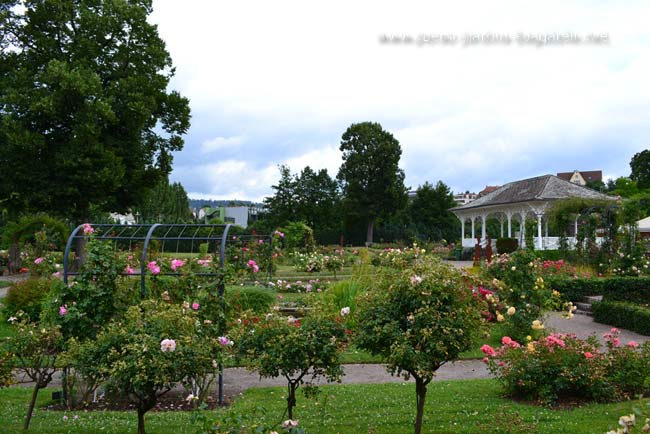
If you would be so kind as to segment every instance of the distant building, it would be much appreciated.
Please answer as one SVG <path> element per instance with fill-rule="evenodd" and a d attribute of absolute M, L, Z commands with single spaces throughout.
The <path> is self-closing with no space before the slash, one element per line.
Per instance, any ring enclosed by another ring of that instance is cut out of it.
<path fill-rule="evenodd" d="M 476 199 L 477 199 L 478 195 L 476 193 L 472 193 L 468 191 L 464 192 L 466 193 L 458 193 L 454 195 L 454 199 L 459 206 L 467 204 L 471 202 Z"/>
<path fill-rule="evenodd" d="M 200 209 L 196 215 L 198 219 L 208 221 L 217 218 L 221 220 L 225 223 L 233 224 L 245 228 L 248 226 L 250 207 L 246 206 L 221 206 L 217 207 L 205 207 Z"/>
<path fill-rule="evenodd" d="M 602 170 L 592 171 L 581 171 L 575 170 L 572 172 L 565 172 L 557 173 L 557 177 L 566 181 L 568 181 L 578 185 L 585 186 L 589 182 L 602 182 Z"/>
<path fill-rule="evenodd" d="M 482 197 L 500 188 L 500 186 L 491 186 L 487 185 L 483 190 L 478 193 L 478 197 Z"/>

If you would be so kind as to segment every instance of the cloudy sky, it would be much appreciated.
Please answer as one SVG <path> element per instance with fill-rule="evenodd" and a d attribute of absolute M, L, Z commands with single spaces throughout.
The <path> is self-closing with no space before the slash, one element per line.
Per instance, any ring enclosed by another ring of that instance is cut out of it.
<path fill-rule="evenodd" d="M 172 180 L 181 182 L 192 198 L 259 200 L 272 193 L 271 187 L 279 178 L 278 164 L 288 164 L 295 173 L 306 166 L 325 168 L 335 177 L 341 162 L 339 147 L 341 135 L 352 122 L 377 121 L 398 139 L 403 150 L 401 163 L 409 187 L 442 180 L 454 191 L 478 191 L 487 186 L 559 171 L 602 169 L 605 177 L 628 176 L 631 156 L 650 146 L 650 31 L 647 25 L 650 1 L 552 1 L 536 2 L 504 1 L 272 1 L 155 0 L 151 21 L 157 23 L 174 61 L 176 73 L 171 86 L 190 99 L 193 119 L 184 149 L 176 154 Z"/>

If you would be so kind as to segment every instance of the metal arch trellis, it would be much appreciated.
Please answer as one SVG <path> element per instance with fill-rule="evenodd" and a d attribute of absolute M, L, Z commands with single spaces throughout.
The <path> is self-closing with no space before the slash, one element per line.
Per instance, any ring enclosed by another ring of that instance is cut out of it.
<path fill-rule="evenodd" d="M 120 244 L 130 250 L 141 244 L 142 250 L 140 261 L 140 281 L 141 297 L 146 296 L 146 268 L 148 251 L 152 241 L 161 242 L 161 252 L 165 252 L 166 244 L 175 242 L 176 246 L 175 251 L 179 253 L 181 242 L 189 253 L 199 253 L 198 243 L 211 243 L 214 247 L 212 253 L 219 253 L 219 264 L 222 271 L 225 266 L 225 253 L 228 234 L 231 225 L 203 224 L 137 224 L 133 225 L 111 224 L 96 224 L 91 225 L 96 232 L 94 236 L 100 240 L 113 242 L 116 251 Z M 67 285 L 69 276 L 79 274 L 75 271 L 71 271 L 69 256 L 72 251 L 74 242 L 84 238 L 83 229 L 85 225 L 79 225 L 72 232 L 67 241 L 63 259 L 63 279 Z M 204 277 L 217 276 L 214 272 L 196 273 Z M 179 275 L 180 273 L 167 273 L 160 274 L 171 275 Z M 220 246 L 217 251 L 217 242 Z"/>
<path fill-rule="evenodd" d="M 167 245 L 175 243 L 175 252 L 194 253 L 200 253 L 200 243 L 208 243 L 208 251 L 214 255 L 219 254 L 219 268 L 223 273 L 226 263 L 226 249 L 228 240 L 242 250 L 239 259 L 244 264 L 247 247 L 251 241 L 264 240 L 272 247 L 272 235 L 244 235 L 234 236 L 229 240 L 228 234 L 232 224 L 136 224 L 132 225 L 114 224 L 91 224 L 96 239 L 112 242 L 116 252 L 120 246 L 130 251 L 141 244 L 142 250 L 140 257 L 140 291 L 143 298 L 147 296 L 146 279 L 146 271 L 149 248 L 152 242 L 160 243 L 160 253 L 164 253 Z M 63 257 L 63 283 L 68 284 L 69 277 L 78 274 L 78 262 L 76 270 L 72 271 L 70 265 L 70 254 L 76 241 L 82 241 L 86 236 L 83 231 L 85 225 L 83 224 L 75 228 L 68 238 Z M 218 403 L 223 404 L 223 370 L 221 365 L 218 381 Z M 204 277 L 217 277 L 218 273 L 214 271 L 194 274 Z M 273 266 L 271 258 L 269 258 L 269 280 L 272 280 Z M 222 280 L 218 288 L 219 295 L 223 297 L 225 288 Z M 159 274 L 166 275 L 180 275 L 181 273 L 167 271 Z M 133 276 L 125 271 L 121 274 Z M 81 252 L 77 251 L 76 259 Z"/>

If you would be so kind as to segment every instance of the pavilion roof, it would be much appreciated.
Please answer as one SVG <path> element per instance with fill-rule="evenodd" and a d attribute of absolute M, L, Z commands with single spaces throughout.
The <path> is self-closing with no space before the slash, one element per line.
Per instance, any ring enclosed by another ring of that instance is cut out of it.
<path fill-rule="evenodd" d="M 453 211 L 460 211 L 492 206 L 537 201 L 549 201 L 574 197 L 587 199 L 604 200 L 615 200 L 615 198 L 596 191 L 564 180 L 554 175 L 545 175 L 513 182 L 504 185 L 496 190 L 469 203 L 461 206 L 450 209 Z"/>

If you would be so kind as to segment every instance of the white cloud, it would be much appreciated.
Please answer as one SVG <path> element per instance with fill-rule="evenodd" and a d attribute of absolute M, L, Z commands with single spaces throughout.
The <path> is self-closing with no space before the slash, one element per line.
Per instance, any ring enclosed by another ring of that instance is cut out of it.
<path fill-rule="evenodd" d="M 341 163 L 336 144 L 351 122 L 378 121 L 399 139 L 403 149 L 402 166 L 411 187 L 441 179 L 455 190 L 478 190 L 485 186 L 558 171 L 602 169 L 606 174 L 629 174 L 629 158 L 650 143 L 647 121 L 650 110 L 650 44 L 645 17 L 650 16 L 650 3 L 638 0 L 618 3 L 584 0 L 570 3 L 554 0 L 532 4 L 506 0 L 435 3 L 410 0 L 307 3 L 295 0 L 227 2 L 155 0 L 153 18 L 173 58 L 177 73 L 172 85 L 190 99 L 196 125 L 187 137 L 188 147 L 177 156 L 175 174 L 184 184 L 193 183 L 197 193 L 259 197 L 272 193 L 270 187 L 277 178 L 277 164 L 287 163 L 295 173 L 307 165 L 327 169 L 333 177 Z M 521 45 L 429 46 L 381 44 L 380 34 L 401 32 L 412 34 L 452 33 L 462 37 L 466 32 L 502 34 L 572 32 L 583 37 L 592 32 L 609 34 L 609 44 L 534 47 Z M 186 152 L 199 153 L 199 167 L 193 167 Z M 195 185 L 196 170 L 212 182 Z"/>
<path fill-rule="evenodd" d="M 201 145 L 201 152 L 204 154 L 209 153 L 226 148 L 235 148 L 240 146 L 245 142 L 244 138 L 240 136 L 233 137 L 216 137 L 212 139 L 204 141 Z"/>

